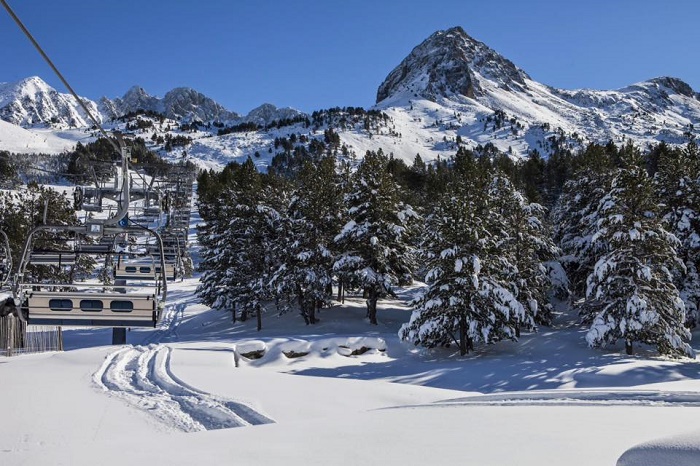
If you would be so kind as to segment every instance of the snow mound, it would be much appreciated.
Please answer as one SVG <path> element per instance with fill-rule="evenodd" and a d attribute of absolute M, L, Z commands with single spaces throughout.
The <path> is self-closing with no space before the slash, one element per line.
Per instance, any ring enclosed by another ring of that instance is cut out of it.
<path fill-rule="evenodd" d="M 291 359 L 308 355 L 311 350 L 311 342 L 304 340 L 291 340 L 293 341 L 284 342 L 279 344 L 278 348 L 286 357 Z"/>
<path fill-rule="evenodd" d="M 267 350 L 267 346 L 265 342 L 257 340 L 253 340 L 237 344 L 235 347 L 235 352 L 238 356 L 243 357 L 247 359 L 259 359 L 264 356 Z"/>
<path fill-rule="evenodd" d="M 639 444 L 629 449 L 621 456 L 617 462 L 617 466 L 697 466 L 700 462 L 700 430 L 684 434 L 652 440 Z"/>
<path fill-rule="evenodd" d="M 348 337 L 345 344 L 339 345 L 337 349 L 338 353 L 344 356 L 355 356 L 367 353 L 369 351 L 374 350 L 382 352 L 386 350 L 386 343 L 382 338 L 376 337 Z"/>

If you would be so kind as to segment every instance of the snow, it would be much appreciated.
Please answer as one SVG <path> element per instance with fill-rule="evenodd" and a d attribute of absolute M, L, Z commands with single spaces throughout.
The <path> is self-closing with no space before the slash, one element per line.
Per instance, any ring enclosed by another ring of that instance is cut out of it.
<path fill-rule="evenodd" d="M 519 341 L 483 346 L 462 358 L 454 348 L 420 349 L 398 340 L 397 331 L 412 315 L 407 303 L 419 293 L 422 285 L 398 289 L 398 298 L 379 302 L 379 325 L 368 326 L 362 296 L 349 296 L 344 304 L 320 311 L 320 323 L 308 327 L 295 312 L 278 316 L 272 308 L 263 316 L 263 331 L 257 332 L 253 321 L 231 323 L 230 313 L 211 310 L 196 300 L 196 278 L 169 284 L 169 301 L 162 324 L 156 329 L 134 329 L 127 333 L 128 345 L 110 347 L 111 329 L 64 328 L 65 351 L 0 358 L 0 465 L 55 464 L 86 465 L 160 464 L 185 465 L 214 463 L 307 465 L 346 464 L 433 464 L 437 461 L 489 465 L 518 464 L 523 466 L 614 464 L 620 457 L 620 466 L 696 464 L 700 461 L 700 436 L 691 430 L 700 414 L 700 384 L 697 360 L 656 358 L 651 348 L 639 347 L 636 356 L 624 356 L 624 348 L 612 346 L 604 352 L 587 348 L 583 330 L 563 302 L 553 327 L 522 335 Z"/>
<path fill-rule="evenodd" d="M 0 358 L 1 389 L 0 462 L 5 465 L 34 464 L 192 464 L 232 462 L 239 464 L 325 464 L 341 462 L 357 464 L 434 464 L 436 454 L 445 461 L 468 457 L 470 464 L 490 465 L 611 464 L 631 446 L 620 464 L 697 464 L 699 440 L 682 436 L 697 419 L 700 397 L 696 362 L 623 357 L 584 349 L 578 328 L 558 329 L 524 337 L 520 343 L 491 345 L 461 360 L 448 351 L 417 351 L 395 340 L 395 328 L 409 313 L 400 301 L 384 303 L 378 328 L 369 330 L 361 317 L 365 309 L 357 298 L 345 307 L 322 312 L 320 325 L 306 328 L 297 316 L 265 316 L 264 330 L 258 334 L 249 324 L 231 324 L 227 313 L 211 311 L 196 302 L 193 280 L 174 284 L 168 324 L 157 330 L 129 331 L 129 346 L 109 347 L 109 330 L 66 329 L 67 352 Z M 696 463 L 648 462 L 649 455 L 694 458 Z M 683 441 L 684 450 L 651 440 L 669 433 Z M 241 355 L 263 350 L 264 356 L 252 360 Z M 359 348 L 369 348 L 365 353 L 352 355 Z"/>
<path fill-rule="evenodd" d="M 617 463 L 617 466 L 696 466 L 700 457 L 700 431 L 695 431 L 690 433 L 676 436 L 666 437 L 649 441 L 633 447 L 624 453 Z"/>
<path fill-rule="evenodd" d="M 77 142 L 86 138 L 86 134 L 83 130 L 61 131 L 53 131 L 46 129 L 25 129 L 2 120 L 0 120 L 0 150 L 15 153 L 32 153 L 59 154 L 66 151 L 72 150 Z"/>

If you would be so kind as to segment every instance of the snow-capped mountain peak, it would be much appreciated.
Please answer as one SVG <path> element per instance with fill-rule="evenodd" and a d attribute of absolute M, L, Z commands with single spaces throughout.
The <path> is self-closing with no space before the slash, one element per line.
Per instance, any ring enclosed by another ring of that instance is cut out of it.
<path fill-rule="evenodd" d="M 80 105 L 71 94 L 60 93 L 40 78 L 33 76 L 14 83 L 6 83 L 0 84 L 0 119 L 17 125 L 28 126 L 40 124 L 51 124 L 66 127 L 80 127 L 89 126 L 89 119 Z M 83 99 L 84 102 L 93 113 L 99 117 L 96 104 L 88 99 Z"/>
<path fill-rule="evenodd" d="M 115 99 L 115 101 L 119 101 L 120 106 L 126 109 L 132 110 L 141 109 L 146 110 L 144 109 L 157 110 L 159 99 L 148 94 L 142 87 L 135 85 L 128 90 L 121 99 Z"/>
<path fill-rule="evenodd" d="M 241 117 L 237 114 L 229 111 L 212 99 L 199 92 L 187 87 L 179 87 L 167 92 L 162 101 L 162 111 L 168 118 L 175 118 L 194 119 L 202 121 L 218 120 L 219 121 L 229 121 Z"/>
<path fill-rule="evenodd" d="M 642 147 L 662 141 L 672 144 L 682 144 L 695 137 L 700 116 L 700 100 L 697 93 L 684 81 L 671 77 L 658 77 L 616 90 L 563 90 L 534 81 L 525 72 L 484 44 L 470 37 L 463 29 L 457 27 L 434 33 L 414 49 L 387 77 L 378 89 L 376 109 L 385 111 L 395 119 L 418 124 L 411 134 L 424 133 L 423 145 L 433 145 L 432 152 L 442 146 L 440 142 L 455 140 L 458 136 L 463 144 L 473 148 L 489 144 L 516 157 L 525 156 L 534 150 L 544 155 L 560 150 L 578 150 L 590 142 L 623 144 L 629 140 Z"/>
<path fill-rule="evenodd" d="M 168 118 L 177 119 L 208 121 L 216 120 L 221 121 L 227 121 L 237 119 L 239 115 L 226 109 L 209 97 L 193 89 L 186 87 L 181 87 L 173 89 L 160 98 L 150 95 L 141 86 L 133 86 L 121 98 L 109 99 L 105 98 L 101 99 L 101 108 L 111 118 L 117 117 L 139 111 L 150 111 L 163 114 Z"/>
<path fill-rule="evenodd" d="M 648 81 L 648 82 L 656 85 L 660 87 L 665 87 L 670 89 L 681 95 L 683 95 L 690 98 L 699 99 L 700 97 L 691 87 L 690 85 L 678 78 L 665 76 L 663 77 L 654 78 Z"/>
<path fill-rule="evenodd" d="M 443 31 L 437 31 L 415 48 L 411 52 L 387 77 L 378 89 L 377 98 L 378 103 L 396 94 L 406 94 L 434 101 L 439 97 L 461 96 L 475 98 L 484 95 L 482 80 L 486 79 L 507 90 L 516 89 L 523 90 L 527 88 L 526 80 L 530 78 L 525 72 L 484 44 L 472 38 L 459 26 Z"/>

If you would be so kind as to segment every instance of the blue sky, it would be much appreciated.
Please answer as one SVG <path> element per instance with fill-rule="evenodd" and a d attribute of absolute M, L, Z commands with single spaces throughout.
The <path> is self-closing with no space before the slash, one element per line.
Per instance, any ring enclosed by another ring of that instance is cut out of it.
<path fill-rule="evenodd" d="M 122 96 L 132 85 L 142 85 L 151 95 L 161 96 L 174 87 L 187 86 L 204 93 L 231 110 L 244 113 L 265 102 L 307 111 L 336 106 L 371 106 L 375 103 L 376 91 L 383 79 L 412 49 L 435 31 L 461 25 L 471 36 L 499 52 L 540 82 L 560 88 L 613 89 L 662 75 L 678 76 L 700 92 L 700 61 L 697 54 L 700 43 L 700 1 L 692 0 L 530 0 L 385 0 L 199 0 L 118 0 L 7 0 L 79 94 L 91 98 Z M 0 82 L 12 82 L 37 74 L 62 93 L 66 90 L 4 11 L 0 9 Z"/>

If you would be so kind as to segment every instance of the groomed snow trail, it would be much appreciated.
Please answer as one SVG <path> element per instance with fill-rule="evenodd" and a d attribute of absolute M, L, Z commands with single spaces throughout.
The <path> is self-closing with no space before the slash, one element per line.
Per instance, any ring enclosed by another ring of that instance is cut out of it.
<path fill-rule="evenodd" d="M 263 424 L 272 423 L 273 421 L 250 407 L 238 402 L 222 398 L 196 389 L 184 383 L 173 374 L 171 368 L 171 359 L 172 349 L 164 345 L 127 346 L 109 355 L 93 377 L 96 384 L 109 393 L 121 398 L 140 409 L 146 410 L 165 424 L 184 432 L 193 432 Z"/>

